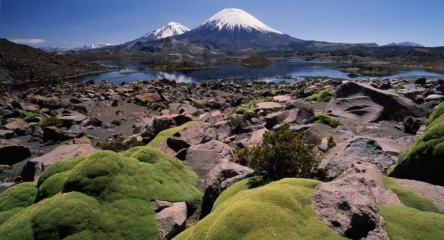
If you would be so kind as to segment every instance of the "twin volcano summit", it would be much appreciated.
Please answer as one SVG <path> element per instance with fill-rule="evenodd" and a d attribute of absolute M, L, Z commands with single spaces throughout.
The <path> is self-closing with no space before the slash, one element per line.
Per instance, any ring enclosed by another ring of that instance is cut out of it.
<path fill-rule="evenodd" d="M 256 51 L 283 52 L 303 50 L 340 49 L 352 47 L 357 45 L 366 46 L 378 46 L 375 44 L 347 44 L 310 41 L 301 40 L 285 34 L 266 25 L 259 20 L 241 9 L 229 8 L 219 12 L 195 28 L 191 30 L 177 23 L 171 23 L 140 38 L 116 47 L 115 53 L 140 54 L 150 55 L 163 54 L 183 54 L 194 55 L 218 53 L 231 51 L 242 53 Z"/>

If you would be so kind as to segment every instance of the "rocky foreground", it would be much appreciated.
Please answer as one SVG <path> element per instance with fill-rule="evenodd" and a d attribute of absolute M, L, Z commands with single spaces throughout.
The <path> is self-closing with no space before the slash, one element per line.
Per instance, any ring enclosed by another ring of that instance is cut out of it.
<path fill-rule="evenodd" d="M 0 179 L 2 183 L 0 198 L 0 235 L 13 239 L 111 238 L 116 239 L 170 239 L 186 229 L 177 239 L 229 239 L 333 239 L 345 237 L 351 239 L 409 239 L 440 239 L 444 216 L 442 170 L 443 106 L 444 81 L 439 79 L 401 79 L 390 81 L 371 80 L 352 82 L 339 79 L 310 78 L 303 81 L 276 84 L 256 82 L 250 83 L 231 83 L 220 81 L 187 84 L 163 79 L 115 84 L 109 81 L 91 82 L 80 84 L 65 82 L 17 91 L 2 90 L 0 104 L 1 125 L 0 136 Z M 239 153 L 241 149 L 263 144 L 263 134 L 287 124 L 292 131 L 305 131 L 305 141 L 319 140 L 314 153 L 322 160 L 312 174 L 315 179 L 286 179 L 253 189 L 248 189 L 246 178 L 259 174 Z"/>

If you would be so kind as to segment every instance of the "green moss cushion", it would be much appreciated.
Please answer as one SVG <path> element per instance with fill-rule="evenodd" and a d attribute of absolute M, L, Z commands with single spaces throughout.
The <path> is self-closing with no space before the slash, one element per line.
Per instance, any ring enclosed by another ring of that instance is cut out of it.
<path fill-rule="evenodd" d="M 12 187 L 8 189 L 0 195 L 0 225 L 6 221 L 11 217 L 23 209 L 33 204 L 36 196 L 37 190 L 35 183 L 23 183 Z"/>
<path fill-rule="evenodd" d="M 85 157 L 78 157 L 58 162 L 44 171 L 38 183 L 38 190 L 35 185 L 21 184 L 16 187 L 9 189 L 0 195 L 0 221 L 0 236 L 7 239 L 157 239 L 157 226 L 154 213 L 149 202 L 155 199 L 173 202 L 186 201 L 189 205 L 196 206 L 201 197 L 201 193 L 194 187 L 197 181 L 197 174 L 179 160 L 150 147 L 138 147 L 129 150 L 121 155 L 111 151 L 100 151 Z M 18 193 L 27 197 L 20 197 L 22 204 L 12 204 L 8 197 Z"/>
<path fill-rule="evenodd" d="M 220 196 L 221 200 L 216 203 L 211 214 L 210 214 L 191 228 L 182 233 L 175 238 L 179 240 L 186 239 L 262 239 L 343 239 L 329 228 L 315 216 L 311 204 L 311 197 L 315 187 L 319 182 L 315 180 L 299 179 L 284 179 L 255 189 L 245 190 L 246 181 L 239 182 L 228 189 Z M 227 198 L 226 194 L 232 196 Z"/>
<path fill-rule="evenodd" d="M 386 228 L 390 239 L 395 240 L 399 239 L 406 240 L 431 239 L 444 239 L 444 215 L 436 213 L 419 211 L 419 210 L 407 207 L 391 206 L 379 206 L 380 212 L 386 223 Z"/>
<path fill-rule="evenodd" d="M 383 178 L 384 184 L 386 188 L 391 190 L 396 193 L 401 202 L 406 206 L 412 208 L 422 211 L 426 211 L 438 213 L 441 213 L 440 209 L 431 201 L 428 199 L 420 195 L 415 193 L 400 185 L 385 175 Z"/>
<path fill-rule="evenodd" d="M 390 174 L 392 177 L 414 179 L 444 186 L 444 160 L 444 117 L 443 113 L 444 103 L 441 103 L 429 117 L 428 124 L 425 132 L 410 146 L 399 156 L 398 163 L 397 165 Z"/>

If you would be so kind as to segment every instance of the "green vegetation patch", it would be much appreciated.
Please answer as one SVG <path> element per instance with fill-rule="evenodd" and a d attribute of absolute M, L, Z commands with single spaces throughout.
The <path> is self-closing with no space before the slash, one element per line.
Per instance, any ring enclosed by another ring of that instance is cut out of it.
<path fill-rule="evenodd" d="M 240 191 L 232 197 L 226 198 L 224 192 L 220 197 L 225 198 L 225 201 L 219 201 L 211 213 L 195 225 L 179 235 L 175 239 L 181 240 L 186 239 L 207 239 L 211 240 L 216 239 L 315 239 L 345 239 L 338 235 L 315 216 L 311 204 L 311 197 L 314 191 L 314 187 L 320 182 L 315 180 L 301 179 L 284 179 L 255 189 Z M 232 186 L 234 188 L 243 189 L 246 182 L 242 181 Z"/>
<path fill-rule="evenodd" d="M 150 142 L 149 142 L 147 146 L 153 147 L 157 147 L 160 143 L 164 142 L 169 138 L 173 136 L 174 134 L 191 125 L 197 122 L 195 121 L 192 121 L 188 122 L 179 126 L 164 130 L 157 134 L 155 138 Z"/>
<path fill-rule="evenodd" d="M 245 114 L 247 112 L 254 112 L 256 111 L 256 107 L 255 109 L 254 104 L 246 104 L 242 105 L 236 108 L 234 112 L 237 114 Z"/>
<path fill-rule="evenodd" d="M 77 157 L 65 160 L 52 165 L 42 173 L 38 183 L 38 190 L 35 185 L 21 184 L 16 187 L 9 189 L 0 195 L 0 206 L 6 205 L 5 209 L 11 209 L 7 214 L 0 210 L 0 236 L 5 236 L 9 239 L 157 239 L 157 225 L 155 219 L 155 213 L 151 208 L 150 201 L 157 199 L 172 202 L 185 202 L 192 207 L 196 207 L 202 195 L 195 187 L 197 180 L 197 174 L 179 160 L 151 147 L 145 146 L 128 150 L 120 155 L 111 151 L 100 151 L 84 157 Z M 9 195 L 19 193 L 23 195 L 28 192 L 33 185 L 34 191 L 19 199 L 28 199 L 11 202 Z M 26 202 L 20 205 L 16 202 Z M 37 196 L 37 203 L 33 203 Z"/>
<path fill-rule="evenodd" d="M 431 212 L 423 212 L 409 207 L 389 206 L 379 206 L 380 212 L 386 223 L 386 228 L 390 239 L 395 240 L 399 239 L 406 240 L 429 239 L 444 239 L 444 215 Z"/>
<path fill-rule="evenodd" d="M 37 188 L 35 183 L 23 183 L 12 187 L 8 189 L 0 195 L 0 225 L 6 221 L 18 212 L 34 203 L 35 197 L 37 192 Z"/>
<path fill-rule="evenodd" d="M 306 101 L 311 101 L 324 102 L 328 102 L 331 100 L 332 94 L 328 91 L 330 90 L 324 89 L 320 89 L 315 92 L 315 93 L 310 96 L 305 98 Z"/>
<path fill-rule="evenodd" d="M 434 184 L 443 185 L 444 187 L 444 177 L 443 179 L 444 172 L 444 103 L 441 103 L 430 116 L 427 122 L 427 127 L 425 132 L 410 146 L 399 156 L 397 165 L 390 174 L 390 176 L 401 178 L 406 178 L 424 181 Z"/>
<path fill-rule="evenodd" d="M 339 126 L 344 124 L 340 121 L 324 113 L 316 113 L 316 115 L 318 118 L 318 120 L 314 122 L 317 123 L 322 123 L 328 125 L 333 128 L 335 128 Z"/>
<path fill-rule="evenodd" d="M 416 209 L 422 211 L 441 213 L 440 209 L 431 201 L 428 199 L 409 190 L 401 185 L 400 185 L 385 175 L 383 178 L 385 187 L 391 190 L 396 193 L 398 197 L 405 206 Z"/>

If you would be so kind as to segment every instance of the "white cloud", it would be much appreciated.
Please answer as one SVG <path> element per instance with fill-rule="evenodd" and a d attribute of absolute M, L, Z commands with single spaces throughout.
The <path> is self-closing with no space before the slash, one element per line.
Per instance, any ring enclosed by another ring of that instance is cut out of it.
<path fill-rule="evenodd" d="M 9 40 L 15 43 L 22 44 L 32 44 L 30 45 L 40 44 L 46 42 L 46 40 L 44 39 L 11 39 Z"/>

